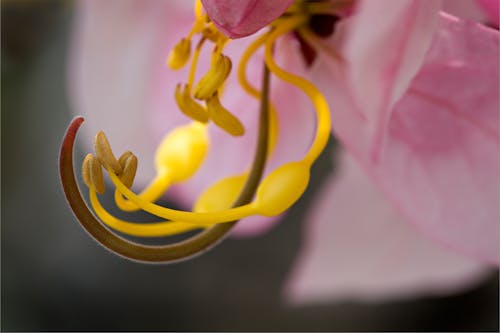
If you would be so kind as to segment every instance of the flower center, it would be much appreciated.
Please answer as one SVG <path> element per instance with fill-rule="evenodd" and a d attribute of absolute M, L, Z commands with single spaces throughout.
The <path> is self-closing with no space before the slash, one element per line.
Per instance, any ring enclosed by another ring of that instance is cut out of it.
<path fill-rule="evenodd" d="M 104 133 L 98 133 L 95 138 L 95 155 L 89 153 L 84 160 L 82 170 L 84 182 L 89 188 L 90 201 L 98 217 L 111 228 L 131 236 L 156 237 L 181 233 L 195 229 L 215 229 L 217 225 L 235 221 L 251 215 L 275 216 L 285 211 L 299 199 L 308 185 L 310 169 L 324 148 L 330 135 L 330 121 L 328 104 L 323 96 L 312 83 L 283 69 L 275 62 L 273 54 L 276 42 L 281 36 L 294 32 L 304 41 L 309 41 L 323 34 L 323 24 L 314 23 L 330 18 L 351 1 L 297 1 L 279 18 L 270 24 L 267 31 L 259 35 L 245 51 L 239 60 L 237 74 L 240 85 L 248 94 L 261 101 L 261 125 L 257 153 L 251 171 L 238 175 L 231 175 L 217 182 L 204 191 L 195 203 L 192 211 L 183 211 L 167 208 L 155 203 L 168 189 L 172 184 L 181 183 L 192 177 L 203 163 L 209 146 L 208 126 L 213 123 L 232 136 L 240 136 L 246 133 L 240 120 L 222 105 L 224 87 L 233 67 L 231 59 L 224 54 L 224 48 L 232 41 L 218 30 L 203 11 L 200 1 L 195 1 L 195 19 L 190 33 L 176 44 L 168 56 L 167 63 L 170 68 L 176 70 L 185 66 L 191 61 L 187 82 L 177 84 L 174 96 L 180 111 L 192 119 L 191 123 L 177 128 L 167 135 L 158 148 L 155 157 L 157 175 L 141 193 L 137 194 L 130 190 L 133 183 L 138 161 L 133 153 L 127 152 L 116 158 Z M 313 142 L 302 159 L 284 164 L 271 172 L 260 183 L 260 177 L 265 161 L 272 152 L 278 135 L 279 121 L 275 107 L 269 99 L 269 80 L 270 74 L 296 87 L 309 97 L 316 111 L 317 125 Z M 129 212 L 142 209 L 165 220 L 157 223 L 143 224 L 121 220 L 107 212 L 99 202 L 98 195 L 105 192 L 103 166 L 115 187 L 115 202 L 120 209 Z M 260 48 L 264 49 L 265 73 L 261 90 L 256 89 L 247 78 L 246 71 L 248 62 Z M 195 83 L 195 74 L 201 49 L 208 43 L 212 44 L 210 69 Z M 72 183 L 64 171 L 60 171 L 69 201 L 76 189 L 68 189 L 65 183 Z M 61 170 L 66 170 L 69 158 L 61 152 Z M 104 245 L 123 255 L 128 256 L 112 247 L 121 242 Z M 199 38 L 193 52 L 190 45 L 195 37 Z M 74 139 L 74 134 L 68 131 L 67 140 Z M 238 195 L 249 198 L 236 201 Z M 201 241 L 206 249 L 207 239 Z M 89 221 L 81 221 L 88 228 Z M 76 131 L 77 125 L 72 125 L 72 131 Z M 175 260 L 183 258 L 179 253 Z M 63 146 L 73 146 L 66 142 Z"/>

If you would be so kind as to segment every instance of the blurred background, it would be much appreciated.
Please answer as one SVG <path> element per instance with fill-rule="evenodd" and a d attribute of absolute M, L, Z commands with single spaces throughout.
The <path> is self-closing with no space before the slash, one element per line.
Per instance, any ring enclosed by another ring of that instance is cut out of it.
<path fill-rule="evenodd" d="M 71 118 L 66 91 L 66 65 L 72 15 L 72 3 L 68 1 L 47 1 L 2 1 L 1 22 L 2 51 L 1 124 L 2 138 L 2 217 L 1 232 L 2 286 L 1 329 L 6 331 L 107 330 L 163 330 L 190 331 L 201 330 L 374 331 L 435 330 L 498 331 L 498 272 L 472 290 L 448 297 L 422 298 L 392 303 L 370 304 L 347 302 L 322 305 L 289 306 L 281 299 L 282 286 L 300 246 L 304 211 L 323 175 L 332 168 L 332 162 L 324 158 L 315 166 L 313 183 L 305 199 L 292 208 L 286 223 L 282 223 L 263 236 L 242 240 L 228 239 L 215 249 L 194 260 L 171 266 L 154 266 L 132 263 L 112 255 L 96 244 L 76 222 L 64 199 L 58 179 L 57 162 L 60 140 Z"/>

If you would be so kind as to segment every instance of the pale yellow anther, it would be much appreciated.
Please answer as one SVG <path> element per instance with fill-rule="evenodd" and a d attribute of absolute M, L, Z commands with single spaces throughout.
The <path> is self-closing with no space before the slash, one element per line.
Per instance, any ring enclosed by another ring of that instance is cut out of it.
<path fill-rule="evenodd" d="M 105 168 L 119 174 L 123 171 L 118 161 L 115 157 L 113 153 L 110 145 L 104 132 L 101 131 L 96 134 L 94 142 L 94 147 L 97 158 Z"/>
<path fill-rule="evenodd" d="M 82 177 L 86 186 L 90 188 L 92 183 L 91 177 L 90 174 L 90 161 L 93 157 L 93 155 L 89 153 L 89 154 L 86 155 L 82 164 Z"/>
<path fill-rule="evenodd" d="M 138 160 L 136 156 L 130 152 L 126 152 L 121 156 L 119 160 L 123 170 L 121 175 L 119 176 L 121 181 L 126 187 L 130 188 L 133 184 L 135 177 L 137 169 L 138 164 Z"/>
<path fill-rule="evenodd" d="M 90 183 L 92 184 L 95 189 L 97 193 L 102 194 L 105 192 L 105 187 L 102 169 L 102 165 L 101 164 L 97 158 L 91 155 L 91 158 L 89 158 L 88 163 L 88 168 L 90 176 Z"/>
<path fill-rule="evenodd" d="M 270 173 L 260 184 L 256 194 L 254 205 L 260 214 L 267 216 L 275 216 L 283 212 L 296 202 L 304 192 L 307 187 L 309 181 L 310 173 L 309 165 L 303 162 L 291 162 L 283 165 Z"/>
<path fill-rule="evenodd" d="M 173 182 L 180 182 L 188 179 L 195 173 L 202 163 L 208 150 L 209 142 L 206 126 L 195 122 L 177 128 L 164 137 L 156 152 L 155 159 L 156 166 L 158 174 L 167 173 Z"/>
<path fill-rule="evenodd" d="M 218 52 L 214 52 L 211 59 L 211 66 L 209 70 L 200 80 L 194 89 L 194 97 L 201 100 L 205 100 L 212 96 L 223 84 L 227 78 L 231 70 L 232 66 L 231 60 L 226 56 Z"/>
<path fill-rule="evenodd" d="M 118 161 L 122 168 L 123 168 L 125 164 L 127 159 L 131 156 L 134 155 L 131 151 L 126 151 L 119 157 Z"/>
<path fill-rule="evenodd" d="M 191 50 L 191 44 L 190 39 L 182 38 L 175 46 L 170 52 L 167 59 L 167 63 L 168 67 L 174 70 L 177 70 L 181 68 L 186 64 L 189 59 Z"/>
<path fill-rule="evenodd" d="M 175 99 L 177 103 L 179 108 L 185 115 L 194 120 L 204 123 L 208 122 L 209 118 L 207 111 L 204 107 L 197 102 L 191 97 L 190 92 L 189 85 L 185 85 L 182 89 L 181 84 L 177 84 L 175 92 Z"/>
<path fill-rule="evenodd" d="M 242 175 L 234 176 L 225 178 L 208 187 L 198 198 L 193 208 L 193 212 L 209 212 L 222 211 L 230 208 L 234 203 L 241 191 L 248 175 L 244 174 Z"/>
<path fill-rule="evenodd" d="M 216 93 L 208 99 L 206 103 L 209 116 L 212 121 L 218 126 L 230 134 L 234 136 L 239 136 L 244 135 L 245 131 L 244 127 L 238 118 L 237 118 L 221 105 L 220 101 Z"/>

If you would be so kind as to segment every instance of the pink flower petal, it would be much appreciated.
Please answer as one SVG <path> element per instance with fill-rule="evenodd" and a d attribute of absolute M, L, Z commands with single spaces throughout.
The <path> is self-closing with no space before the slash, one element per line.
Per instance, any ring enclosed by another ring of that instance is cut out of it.
<path fill-rule="evenodd" d="M 435 29 L 440 2 L 436 1 L 403 0 L 397 1 L 387 0 L 375 1 L 365 0 L 358 3 L 356 14 L 352 18 L 351 25 L 343 47 L 343 53 L 349 64 L 348 79 L 352 87 L 352 92 L 363 115 L 366 119 L 373 137 L 373 154 L 376 158 L 380 152 L 393 105 L 403 94 L 422 63 Z"/>
<path fill-rule="evenodd" d="M 399 298 L 410 298 L 419 295 L 444 295 L 472 285 L 480 280 L 488 271 L 484 265 L 456 254 L 437 245 L 411 228 L 387 202 L 355 160 L 347 152 L 340 152 L 336 172 L 326 180 L 319 194 L 319 198 L 312 207 L 305 225 L 306 238 L 285 290 L 288 300 L 296 304 L 344 300 L 383 301 Z"/>
<path fill-rule="evenodd" d="M 357 100 L 351 98 L 352 94 L 342 79 L 344 70 L 348 71 L 352 68 L 342 68 L 333 61 L 323 58 L 330 72 L 320 66 L 316 67 L 315 78 L 319 86 L 328 87 L 327 95 L 334 107 L 332 115 L 335 133 L 360 162 L 365 170 L 399 210 L 417 227 L 431 237 L 458 251 L 494 263 L 499 263 L 499 233 L 500 229 L 499 188 L 500 159 L 499 154 L 499 65 L 498 32 L 475 23 L 462 21 L 446 15 L 441 15 L 439 27 L 421 70 L 412 82 L 406 95 L 395 105 L 388 126 L 385 150 L 378 162 L 374 163 L 370 156 L 371 139 L 368 126 L 359 115 Z M 340 35 L 345 27 L 338 26 Z M 331 46 L 337 45 L 334 39 Z"/>
<path fill-rule="evenodd" d="M 261 0 L 202 0 L 203 5 L 209 16 L 218 28 L 230 38 L 240 38 L 254 33 L 262 28 L 280 16 L 291 4 L 294 0 L 275 0 L 271 1 Z"/>
<path fill-rule="evenodd" d="M 91 150 L 93 137 L 100 129 L 105 131 L 117 155 L 127 150 L 131 150 L 139 157 L 140 163 L 137 179 L 138 184 L 144 184 L 154 175 L 153 156 L 159 138 L 151 135 L 153 123 L 151 119 L 152 115 L 178 109 L 168 94 L 183 77 L 177 73 L 168 70 L 165 65 L 166 56 L 170 47 L 180 40 L 183 31 L 189 31 L 193 17 L 192 10 L 182 5 L 184 2 L 145 0 L 128 1 L 124 0 L 89 0 L 76 2 L 75 21 L 69 67 L 69 87 L 73 113 L 85 116 L 86 120 L 82 129 L 87 146 Z M 187 120 L 177 112 L 170 112 L 169 120 L 161 124 L 164 133 Z M 177 20 L 165 20 L 165 13 L 169 13 Z M 160 80 L 164 85 L 158 86 Z"/>
<path fill-rule="evenodd" d="M 464 19 L 470 20 L 481 23 L 486 23 L 487 19 L 486 13 L 477 0 L 443 0 L 442 10 L 450 14 L 458 17 Z"/>
<path fill-rule="evenodd" d="M 104 129 L 117 155 L 128 149 L 139 155 L 139 165 L 136 190 L 141 189 L 154 175 L 154 152 L 162 137 L 170 130 L 179 125 L 190 122 L 178 109 L 173 97 L 176 84 L 187 80 L 188 68 L 173 72 L 165 66 L 165 60 L 170 49 L 189 32 L 194 17 L 192 8 L 183 0 L 175 1 L 137 0 L 133 1 L 117 0 L 101 1 L 79 1 L 70 64 L 70 88 L 74 113 L 85 116 L 86 122 L 83 128 L 84 140 L 88 150 L 92 150 L 92 139 L 97 131 Z M 247 171 L 252 160 L 256 137 L 259 102 L 242 91 L 236 78 L 236 66 L 241 55 L 251 40 L 241 40 L 231 41 L 225 51 L 233 60 L 234 70 L 225 89 L 222 104 L 238 116 L 245 126 L 247 134 L 243 137 L 233 138 L 215 126 L 210 127 L 211 148 L 209 155 L 197 174 L 188 182 L 173 187 L 169 193 L 169 197 L 185 208 L 189 208 L 204 189 L 220 179 Z M 299 93 L 290 95 L 290 87 L 279 80 L 271 79 L 272 100 L 284 101 L 277 105 L 280 121 L 280 136 L 267 170 L 271 170 L 284 162 L 300 159 L 308 147 L 315 127 L 314 116 L 306 110 L 309 106 L 307 98 Z M 296 45 L 285 41 L 276 47 L 278 62 L 302 74 L 305 69 Z M 257 217 L 240 222 L 234 234 L 255 234 L 270 228 L 277 219 Z M 251 83 L 260 88 L 263 65 L 262 55 L 258 54 L 250 62 L 247 71 Z M 210 46 L 203 51 L 197 74 L 198 79 L 208 70 Z M 164 20 L 168 12 L 170 19 Z"/>
<path fill-rule="evenodd" d="M 495 25 L 498 29 L 499 23 L 499 15 L 500 17 L 499 8 L 499 0 L 477 0 L 478 2 L 483 8 L 487 15 L 489 19 L 491 24 Z"/>

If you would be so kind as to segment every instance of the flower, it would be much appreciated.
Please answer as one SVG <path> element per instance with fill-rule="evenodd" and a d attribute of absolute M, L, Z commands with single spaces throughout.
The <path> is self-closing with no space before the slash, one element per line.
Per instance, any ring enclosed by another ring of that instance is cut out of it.
<path fill-rule="evenodd" d="M 439 13 L 439 1 L 398 1 L 397 5 L 383 1 L 358 1 L 353 9 L 348 0 L 329 3 L 299 4 L 288 13 L 305 9 L 344 17 L 335 25 L 335 32 L 327 39 L 321 39 L 306 29 L 301 29 L 301 44 L 312 48 L 315 59 L 311 66 L 304 61 L 296 37 L 282 36 L 274 51 L 276 62 L 297 75 L 310 78 L 326 97 L 332 110 L 333 132 L 345 147 L 338 177 L 330 181 L 341 185 L 328 185 L 320 206 L 314 209 L 313 226 L 324 226 L 332 207 L 341 208 L 345 218 L 330 224 L 337 232 L 350 216 L 339 188 L 351 188 L 350 179 L 369 187 L 363 192 L 371 203 L 354 202 L 360 196 L 352 194 L 352 200 L 359 209 L 374 209 L 373 196 L 379 201 L 378 193 L 358 170 L 359 165 L 406 219 L 428 236 L 460 251 L 488 262 L 498 263 L 498 169 L 498 77 L 490 74 L 498 72 L 498 32 Z M 89 118 L 90 128 L 96 128 L 94 122 L 105 128 L 116 147 L 123 151 L 125 143 L 146 156 L 153 155 L 152 147 L 161 139 L 154 134 L 176 126 L 184 119 L 173 112 L 165 112 L 177 107 L 165 97 L 164 91 L 176 91 L 175 85 L 184 79 L 157 69 L 169 46 L 177 45 L 169 64 L 176 68 L 183 65 L 175 55 L 190 53 L 182 34 L 190 30 L 190 19 L 182 5 L 169 2 L 154 3 L 134 2 L 88 2 L 81 2 L 78 35 L 74 52 L 75 66 L 73 94 L 77 113 L 100 112 L 99 118 Z M 249 163 L 248 153 L 238 148 L 256 141 L 250 130 L 256 121 L 252 112 L 237 110 L 243 105 L 253 109 L 257 104 L 250 96 L 236 92 L 238 84 L 229 76 L 222 101 L 224 106 L 236 115 L 247 128 L 243 138 L 228 140 L 227 134 L 239 126 L 208 117 L 224 130 L 213 129 L 211 133 L 211 146 L 223 153 L 210 156 L 191 180 L 172 190 L 179 202 L 191 201 L 215 179 L 241 174 Z M 300 159 L 308 148 L 309 137 L 313 135 L 315 119 L 305 112 L 307 100 L 302 95 L 290 93 L 282 81 L 273 80 L 271 102 L 275 103 L 280 121 L 280 130 L 270 169 Z M 239 1 L 236 7 L 232 1 L 207 1 L 202 2 L 213 23 L 230 37 L 243 37 L 276 20 L 289 5 L 289 1 Z M 325 237 L 330 231 L 328 224 L 324 233 L 308 232 L 311 238 L 289 288 L 294 298 L 318 298 L 328 281 L 319 283 L 317 269 L 323 269 L 332 252 L 324 251 Z M 401 286 L 448 280 L 456 275 L 455 285 L 459 285 L 464 275 L 469 281 L 482 272 L 481 264 L 441 253 L 442 260 L 452 262 L 452 270 L 444 269 L 440 262 L 423 274 L 393 276 L 407 279 Z M 224 52 L 232 59 L 239 59 L 252 39 L 230 41 Z M 247 66 L 251 82 L 261 82 L 261 76 L 248 69 L 263 64 L 257 53 Z M 205 36 L 214 36 L 217 56 L 227 41 L 210 28 Z M 390 229 L 404 222 L 392 212 L 383 214 Z M 401 232 L 379 234 L 404 240 L 414 235 L 403 228 Z M 117 85 L 110 88 L 105 81 L 96 81 L 96 76 L 115 77 Z M 92 187 L 99 183 L 90 178 L 99 176 L 89 170 L 86 183 Z M 100 139 L 96 150 L 109 148 L 105 139 Z M 312 20 L 298 22 L 292 29 L 307 26 Z M 253 229 L 254 222 L 245 220 L 240 225 Z M 86 171 L 91 169 L 95 159 L 88 159 Z M 430 244 L 418 240 L 415 247 L 420 248 Z M 198 114 L 189 114 L 196 120 L 207 121 Z M 132 93 L 122 98 L 127 85 Z M 165 21 L 163 12 L 176 19 Z M 101 153 L 100 162 L 110 169 L 105 160 Z M 214 58 L 224 66 L 224 57 Z M 287 20 L 275 24 L 276 31 Z M 337 263 L 346 264 L 349 260 L 338 259 Z M 200 64 L 201 73 L 210 72 Z M 308 264 L 307 256 L 313 256 L 312 264 Z M 140 183 L 148 177 L 139 174 Z M 113 126 L 117 119 L 121 119 L 120 126 Z M 319 129 L 326 120 L 320 117 Z M 178 106 L 191 102 L 185 99 Z M 357 284 L 367 285 L 365 279 Z"/>

